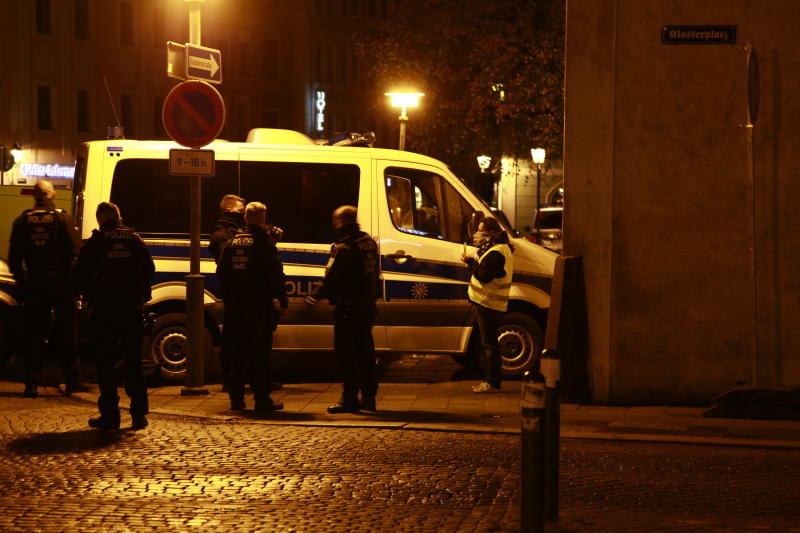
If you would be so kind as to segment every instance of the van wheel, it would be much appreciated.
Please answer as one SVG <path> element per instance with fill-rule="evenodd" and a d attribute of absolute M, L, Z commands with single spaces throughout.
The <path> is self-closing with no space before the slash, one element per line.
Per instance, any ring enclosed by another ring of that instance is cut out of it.
<path fill-rule="evenodd" d="M 538 364 L 538 358 L 543 346 L 544 336 L 542 328 L 536 320 L 527 314 L 516 312 L 512 312 L 504 316 L 498 323 L 498 340 L 502 364 L 502 375 L 511 377 L 520 376 Z"/>
<path fill-rule="evenodd" d="M 185 377 L 188 353 L 188 331 L 186 313 L 169 313 L 157 317 L 153 326 L 152 332 L 145 340 L 145 351 L 143 358 L 146 366 L 154 366 L 159 369 L 162 377 L 169 380 L 178 380 Z M 207 372 L 211 361 L 212 343 L 210 332 L 205 328 L 204 335 L 204 345 L 205 367 Z"/>

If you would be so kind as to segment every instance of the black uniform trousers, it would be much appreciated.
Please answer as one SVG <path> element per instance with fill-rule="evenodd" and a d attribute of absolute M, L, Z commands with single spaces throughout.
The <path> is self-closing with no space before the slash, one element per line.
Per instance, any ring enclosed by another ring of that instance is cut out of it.
<path fill-rule="evenodd" d="M 103 302 L 92 306 L 90 320 L 92 344 L 97 367 L 97 376 L 100 392 L 98 403 L 99 411 L 102 417 L 118 420 L 120 416 L 116 363 L 119 358 L 123 358 L 124 372 L 123 376 L 126 394 L 130 399 L 130 412 L 132 416 L 145 416 L 149 410 L 141 353 L 143 333 L 143 318 L 141 309 L 137 303 Z"/>
<path fill-rule="evenodd" d="M 499 352 L 498 338 L 497 334 L 498 322 L 502 314 L 501 312 L 496 310 L 485 307 L 479 304 L 473 303 L 477 311 L 477 319 L 482 348 L 481 366 L 485 374 L 485 380 L 492 386 L 496 388 L 501 387 L 501 356 Z"/>
<path fill-rule="evenodd" d="M 25 353 L 25 375 L 26 385 L 35 387 L 41 382 L 43 360 L 46 350 L 46 342 L 52 321 L 53 333 L 50 338 L 55 340 L 64 378 L 66 384 L 75 384 L 78 380 L 78 370 L 79 362 L 76 349 L 76 320 L 74 300 L 71 294 L 69 281 L 65 279 L 48 279 L 42 280 L 32 279 L 27 282 L 24 306 L 24 318 L 28 341 Z M 54 314 L 54 320 L 50 320 Z"/>
<path fill-rule="evenodd" d="M 225 330 L 232 340 L 232 349 L 229 380 L 229 395 L 232 407 L 243 405 L 245 385 L 250 379 L 253 389 L 256 407 L 272 405 L 270 394 L 271 372 L 271 357 L 273 334 L 271 325 L 272 317 L 272 308 L 263 304 L 255 305 L 241 305 L 225 300 Z"/>
<path fill-rule="evenodd" d="M 354 403 L 358 401 L 358 393 L 361 392 L 362 398 L 374 398 L 378 389 L 378 375 L 372 330 L 376 312 L 374 303 L 370 300 L 353 302 L 338 302 L 334 312 L 334 348 L 338 364 L 342 374 L 343 384 L 342 400 L 346 403 Z"/>

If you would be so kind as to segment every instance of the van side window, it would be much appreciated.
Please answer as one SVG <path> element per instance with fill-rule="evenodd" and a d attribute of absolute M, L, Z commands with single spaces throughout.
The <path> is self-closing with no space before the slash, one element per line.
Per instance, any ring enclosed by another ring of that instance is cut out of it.
<path fill-rule="evenodd" d="M 389 167 L 385 173 L 385 182 L 390 218 L 397 229 L 403 232 L 459 243 L 467 241 L 467 229 L 471 215 L 474 210 L 453 187 L 441 176 L 421 170 L 395 167 Z"/>
<path fill-rule="evenodd" d="M 358 165 L 243 161 L 240 163 L 241 181 L 241 195 L 247 202 L 258 201 L 267 204 L 267 221 L 284 229 L 282 242 L 328 244 L 337 240 L 330 221 L 332 212 L 341 205 L 358 205 L 360 174 Z"/>
<path fill-rule="evenodd" d="M 170 176 L 168 170 L 168 161 L 164 159 L 126 159 L 119 161 L 115 167 L 110 199 L 120 207 L 123 221 L 145 237 L 188 238 L 190 232 L 189 211 L 189 179 L 182 176 Z M 218 215 L 220 198 L 229 193 L 238 193 L 237 162 L 216 160 L 215 165 L 215 176 L 202 179 L 201 233 L 207 236 Z"/>

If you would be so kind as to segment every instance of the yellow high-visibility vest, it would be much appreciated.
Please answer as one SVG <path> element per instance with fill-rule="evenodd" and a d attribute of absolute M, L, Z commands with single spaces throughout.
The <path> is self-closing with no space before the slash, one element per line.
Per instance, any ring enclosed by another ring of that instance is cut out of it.
<path fill-rule="evenodd" d="M 513 272 L 513 256 L 509 246 L 505 243 L 501 244 L 497 244 L 488 249 L 478 260 L 480 263 L 491 251 L 496 251 L 502 254 L 505 259 L 504 269 L 506 274 L 500 278 L 496 278 L 484 284 L 473 275 L 470 280 L 468 291 L 468 295 L 470 300 L 482 306 L 502 312 L 506 311 L 509 299 L 509 295 Z"/>

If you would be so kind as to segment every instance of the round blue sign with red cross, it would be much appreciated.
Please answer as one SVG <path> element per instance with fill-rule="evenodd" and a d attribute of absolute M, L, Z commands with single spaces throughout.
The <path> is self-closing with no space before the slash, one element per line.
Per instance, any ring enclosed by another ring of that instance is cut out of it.
<path fill-rule="evenodd" d="M 176 85 L 165 98 L 162 115 L 165 130 L 176 143 L 191 148 L 200 148 L 212 142 L 220 132 L 225 122 L 225 107 L 222 97 L 216 89 L 207 83 L 195 80 L 189 80 Z"/>

